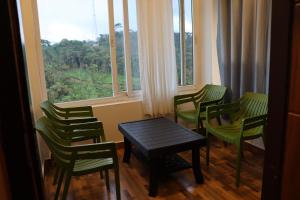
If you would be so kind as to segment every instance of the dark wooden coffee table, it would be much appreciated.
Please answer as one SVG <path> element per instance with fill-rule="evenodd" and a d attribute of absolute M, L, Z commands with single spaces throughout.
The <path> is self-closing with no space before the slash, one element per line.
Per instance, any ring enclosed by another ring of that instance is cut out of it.
<path fill-rule="evenodd" d="M 201 147 L 206 145 L 206 140 L 203 136 L 181 126 L 168 119 L 161 117 L 163 118 L 158 118 L 150 119 L 119 124 L 118 128 L 124 136 L 125 151 L 124 152 L 123 162 L 129 163 L 131 151 L 131 145 L 134 145 L 148 161 L 150 166 L 149 185 L 149 196 L 156 196 L 158 184 L 158 176 L 165 158 L 176 153 L 188 150 L 192 150 L 192 166 L 195 178 L 197 183 L 203 183 L 203 177 L 201 172 L 199 151 Z"/>

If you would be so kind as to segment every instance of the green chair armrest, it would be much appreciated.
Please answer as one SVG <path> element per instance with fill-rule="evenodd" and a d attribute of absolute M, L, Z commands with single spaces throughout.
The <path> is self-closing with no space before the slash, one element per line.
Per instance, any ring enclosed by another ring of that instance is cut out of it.
<path fill-rule="evenodd" d="M 92 112 L 92 107 L 90 106 L 83 106 L 79 107 L 71 107 L 63 108 L 65 111 L 70 112 Z"/>
<path fill-rule="evenodd" d="M 113 142 L 101 142 L 103 143 L 86 144 L 80 145 L 64 146 L 65 150 L 72 151 L 72 152 L 77 151 L 77 152 L 92 151 L 96 151 L 107 150 L 116 151 L 116 144 Z"/>
<path fill-rule="evenodd" d="M 61 112 L 75 112 L 73 111 L 78 112 L 83 111 L 87 112 L 91 112 L 92 111 L 92 107 L 91 106 L 87 106 L 71 107 L 64 107 L 66 108 L 57 106 L 55 104 L 51 103 L 52 106 L 57 110 Z"/>
<path fill-rule="evenodd" d="M 57 147 L 63 151 L 68 152 L 77 152 L 84 151 L 82 152 L 93 151 L 109 150 L 116 151 L 116 144 L 113 142 L 103 142 L 101 143 L 86 144 L 74 145 L 64 145 L 57 143 L 52 143 L 52 145 Z"/>
<path fill-rule="evenodd" d="M 65 124 L 59 123 L 52 121 L 49 123 L 51 121 L 47 122 L 56 129 L 59 131 L 59 136 L 63 139 L 67 140 L 71 140 L 73 142 L 79 141 L 78 140 L 80 136 L 80 140 L 85 140 L 93 138 L 98 138 L 99 136 L 104 137 L 104 131 L 102 122 L 97 121 L 93 122 L 82 123 L 76 124 Z"/>
<path fill-rule="evenodd" d="M 100 159 L 107 158 L 111 158 L 115 157 L 116 153 L 116 151 L 115 150 L 107 149 L 106 150 L 92 151 L 83 151 L 77 152 L 76 158 L 74 158 L 78 160 L 83 159 L 97 159 L 102 158 Z"/>
<path fill-rule="evenodd" d="M 174 100 L 174 106 L 175 106 L 186 103 L 191 102 L 195 101 L 194 100 L 192 96 L 191 97 L 181 98 L 183 99 Z"/>
<path fill-rule="evenodd" d="M 86 117 L 86 118 L 70 119 L 57 119 L 60 123 L 67 124 L 73 124 L 82 123 L 93 122 L 97 121 L 97 118 L 93 117 Z"/>
<path fill-rule="evenodd" d="M 82 118 L 87 117 L 93 117 L 93 113 L 89 111 L 67 111 L 63 112 L 55 110 L 54 112 L 59 116 L 66 119 L 71 118 L 76 118 L 76 117 L 80 118 L 84 117 Z"/>
<path fill-rule="evenodd" d="M 194 101 L 193 97 L 197 95 L 201 95 L 202 94 L 204 90 L 202 89 L 199 91 L 194 93 L 179 95 L 174 96 L 174 105 L 178 105 L 190 102 L 193 102 Z"/>
<path fill-rule="evenodd" d="M 68 112 L 65 114 L 65 118 L 67 119 L 70 118 L 74 118 L 79 117 L 77 118 L 84 117 L 93 117 L 93 113 L 86 111 L 82 112 Z"/>
<path fill-rule="evenodd" d="M 81 145 L 77 145 L 67 146 L 59 144 L 53 144 L 53 145 L 58 147 L 60 150 L 66 152 L 62 154 L 61 155 L 65 154 L 65 156 L 67 152 L 72 153 L 73 160 L 74 159 L 95 159 L 112 157 L 116 157 L 116 144 L 113 142 L 102 142 L 104 143 L 85 144 Z"/>
<path fill-rule="evenodd" d="M 103 131 L 99 130 L 80 130 L 72 132 L 65 134 L 63 134 L 65 135 L 60 137 L 66 137 L 62 139 L 69 139 L 73 142 L 78 142 L 78 140 L 76 138 L 80 137 L 81 139 L 81 141 L 90 139 L 94 138 L 98 138 L 99 136 L 103 135 Z"/>
<path fill-rule="evenodd" d="M 199 103 L 198 107 L 197 107 L 199 111 L 204 111 L 204 110 L 207 106 L 214 105 L 215 105 L 221 102 L 222 101 L 224 100 L 222 98 L 220 99 L 209 101 L 199 102 Z"/>
<path fill-rule="evenodd" d="M 221 116 L 219 115 L 227 114 L 231 114 L 239 110 L 239 106 L 240 102 L 236 102 L 228 104 L 225 104 L 209 106 L 206 107 L 206 119 L 209 119 L 213 118 Z"/>
<path fill-rule="evenodd" d="M 198 119 L 200 117 L 200 113 L 204 111 L 205 111 L 206 107 L 211 105 L 215 105 L 221 101 L 222 99 L 221 100 L 207 101 L 203 102 L 199 102 L 199 103 L 196 110 L 197 115 Z"/>
<path fill-rule="evenodd" d="M 72 131 L 80 129 L 80 130 L 87 129 L 103 129 L 103 125 L 102 122 L 96 121 L 92 121 L 94 122 L 78 123 L 74 124 L 60 125 L 56 125 L 59 127 L 66 130 L 67 131 Z"/>
<path fill-rule="evenodd" d="M 69 107 L 65 108 L 59 107 L 54 104 L 52 104 L 50 105 L 54 108 L 53 110 L 56 114 L 64 118 L 77 117 L 92 117 L 93 115 L 92 107 L 90 106 L 73 107 Z"/>
<path fill-rule="evenodd" d="M 260 115 L 253 117 L 246 118 L 242 119 L 242 126 L 243 130 L 246 130 L 260 126 L 262 126 L 266 124 L 267 118 L 267 114 L 262 114 L 264 115 Z"/>
<path fill-rule="evenodd" d="M 67 117 L 66 115 L 67 118 L 74 117 L 93 117 L 93 113 L 92 108 L 91 106 L 87 106 L 83 107 L 75 107 L 65 108 L 66 113 Z"/>
<path fill-rule="evenodd" d="M 176 101 L 181 99 L 190 98 L 194 96 L 195 96 L 196 93 L 190 93 L 188 94 L 176 95 L 174 96 L 174 100 L 176 100 Z"/>
<path fill-rule="evenodd" d="M 198 103 L 201 105 L 198 107 L 206 107 L 207 106 L 216 104 L 220 102 L 221 101 L 223 100 L 221 99 L 217 99 L 219 100 L 206 101 Z"/>

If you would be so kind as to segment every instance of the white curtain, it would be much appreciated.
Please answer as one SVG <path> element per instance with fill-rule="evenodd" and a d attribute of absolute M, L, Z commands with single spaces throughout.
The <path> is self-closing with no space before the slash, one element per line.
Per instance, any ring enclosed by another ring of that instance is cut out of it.
<path fill-rule="evenodd" d="M 197 0 L 193 2 L 193 23 L 194 45 L 194 61 L 195 79 L 195 83 L 200 89 L 206 84 L 215 84 L 219 85 L 221 83 L 219 66 L 217 56 L 217 45 L 216 41 L 217 35 L 217 0 Z"/>
<path fill-rule="evenodd" d="M 139 63 L 141 74 L 141 87 L 143 95 L 143 105 L 144 113 L 153 116 L 163 115 L 172 112 L 173 107 L 172 102 L 176 89 L 176 82 L 177 78 L 176 67 L 175 46 L 174 42 L 173 17 L 172 0 L 138 0 L 137 3 L 138 38 L 139 50 Z"/>

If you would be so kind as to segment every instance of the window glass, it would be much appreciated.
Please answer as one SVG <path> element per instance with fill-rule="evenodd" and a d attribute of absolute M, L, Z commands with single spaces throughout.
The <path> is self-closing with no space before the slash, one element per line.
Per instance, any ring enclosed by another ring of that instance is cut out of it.
<path fill-rule="evenodd" d="M 180 34 L 180 13 L 179 0 L 173 0 L 173 20 L 174 30 L 174 34 L 176 57 L 177 76 L 177 81 L 178 85 L 181 85 L 181 51 Z"/>
<path fill-rule="evenodd" d="M 193 85 L 193 36 L 192 13 L 192 0 L 173 0 L 173 17 L 174 35 L 176 55 L 177 79 L 178 85 Z M 185 9 L 181 14 L 181 9 Z M 184 5 L 180 5 L 183 1 Z M 180 22 L 184 20 L 184 24 Z M 183 16 L 180 15 L 184 12 Z"/>
<path fill-rule="evenodd" d="M 119 91 L 126 91 L 126 73 L 125 66 L 124 47 L 124 34 L 123 29 L 124 31 L 123 14 L 123 0 L 115 0 L 113 1 L 114 11 L 114 22 L 115 38 L 116 52 L 117 70 L 117 74 L 119 87 Z"/>
<path fill-rule="evenodd" d="M 192 0 L 186 0 L 184 1 L 185 5 L 184 4 L 185 12 L 185 44 L 186 70 L 186 80 L 185 84 L 188 85 L 194 84 L 193 83 L 193 35 L 192 16 Z"/>
<path fill-rule="evenodd" d="M 81 0 L 77 1 L 69 0 L 37 0 L 38 4 L 39 20 L 45 70 L 46 86 L 49 99 L 54 102 L 62 102 L 97 98 L 102 97 L 108 97 L 113 95 L 112 89 L 111 63 L 109 37 L 108 9 L 107 0 L 96 0 L 89 1 Z"/>
<path fill-rule="evenodd" d="M 140 75 L 139 66 L 138 51 L 138 47 L 137 28 L 137 21 L 136 4 L 136 0 L 128 0 L 128 5 L 129 25 L 129 29 L 131 56 L 131 64 L 132 78 L 133 90 L 139 90 L 141 89 L 140 84 Z"/>

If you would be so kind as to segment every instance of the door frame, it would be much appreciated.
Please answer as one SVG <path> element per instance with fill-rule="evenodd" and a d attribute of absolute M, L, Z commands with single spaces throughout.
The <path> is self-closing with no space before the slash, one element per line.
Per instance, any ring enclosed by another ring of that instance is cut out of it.
<path fill-rule="evenodd" d="M 45 199 L 43 180 L 40 163 L 37 151 L 37 144 L 34 129 L 26 77 L 26 67 L 23 56 L 21 35 L 19 26 L 17 5 L 15 1 L 0 0 L 0 24 L 2 36 L 0 39 L 0 77 L 0 85 L 2 94 L 0 112 L 0 144 L 3 149 L 9 181 L 8 185 L 13 199 Z M 281 185 L 281 177 L 284 147 L 284 138 L 286 125 L 287 107 L 291 45 L 292 8 L 293 4 L 293 0 L 272 0 L 272 7 L 271 48 L 270 61 L 269 104 L 268 123 L 266 137 L 266 145 L 262 192 L 262 199 L 280 199 Z"/>
<path fill-rule="evenodd" d="M 0 46 L 0 87 L 1 94 L 0 117 L 0 146 L 3 151 L 5 167 L 8 181 L 5 183 L 9 191 L 11 199 L 37 199 L 41 200 L 45 199 L 44 192 L 44 188 L 40 162 L 38 155 L 38 150 L 30 104 L 29 93 L 27 85 L 26 71 L 26 67 L 22 49 L 22 39 L 18 17 L 17 1 L 13 0 L 0 0 L 0 25 L 1 29 Z"/>
<path fill-rule="evenodd" d="M 287 116 L 288 93 L 289 83 L 290 68 L 291 52 L 292 20 L 293 0 L 273 0 L 272 3 L 271 40 L 270 65 L 269 92 L 268 115 L 265 150 L 264 166 L 262 192 L 262 199 L 271 199 L 273 200 L 280 199 L 281 193 L 282 168 L 284 152 L 284 144 Z"/>

